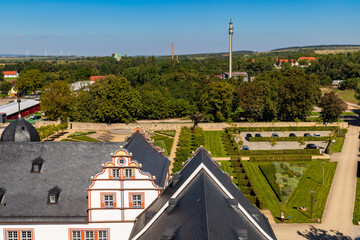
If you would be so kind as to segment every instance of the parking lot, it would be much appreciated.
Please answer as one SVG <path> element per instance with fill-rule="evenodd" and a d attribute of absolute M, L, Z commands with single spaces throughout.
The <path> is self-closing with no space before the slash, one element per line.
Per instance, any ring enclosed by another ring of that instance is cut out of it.
<path fill-rule="evenodd" d="M 325 151 L 328 143 L 327 141 L 305 141 L 305 145 L 300 146 L 299 142 L 295 141 L 287 142 L 289 141 L 277 141 L 275 146 L 271 146 L 270 142 L 250 142 L 245 139 L 246 134 L 250 133 L 254 137 L 257 133 L 264 137 L 271 137 L 272 133 L 277 133 L 281 137 L 289 137 L 289 133 L 295 133 L 297 137 L 302 137 L 305 133 L 309 133 L 313 136 L 315 133 L 321 136 L 329 136 L 330 131 L 286 131 L 282 132 L 241 132 L 240 134 L 236 134 L 235 139 L 238 143 L 240 140 L 240 136 L 244 146 L 248 146 L 250 150 L 271 150 L 294 149 L 304 149 L 307 144 L 314 143 L 320 150 L 320 152 Z"/>

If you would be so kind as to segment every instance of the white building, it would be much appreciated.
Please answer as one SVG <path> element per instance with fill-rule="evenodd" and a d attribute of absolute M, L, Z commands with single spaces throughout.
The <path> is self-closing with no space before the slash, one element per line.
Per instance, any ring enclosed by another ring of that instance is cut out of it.
<path fill-rule="evenodd" d="M 18 75 L 17 71 L 3 71 L 4 77 L 7 78 L 15 78 L 19 77 L 19 73 Z"/>
<path fill-rule="evenodd" d="M 127 143 L 42 142 L 0 142 L 0 240 L 95 240 L 128 239 L 136 217 L 157 198 L 167 184 L 169 162 L 162 152 L 158 151 L 138 128 Z M 20 131 L 17 127 L 10 124 L 7 131 Z M 111 149 L 119 149 L 112 155 Z"/>

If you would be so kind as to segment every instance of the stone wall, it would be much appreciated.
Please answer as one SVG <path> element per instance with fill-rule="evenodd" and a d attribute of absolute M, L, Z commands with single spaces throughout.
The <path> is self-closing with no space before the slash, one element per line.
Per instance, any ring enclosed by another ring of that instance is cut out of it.
<path fill-rule="evenodd" d="M 79 130 L 115 130 L 127 130 L 127 129 L 131 130 L 139 127 L 147 131 L 152 130 L 172 130 L 179 129 L 184 126 L 191 127 L 193 126 L 193 123 L 186 122 L 182 123 L 162 123 L 154 122 L 128 123 L 130 124 L 120 123 L 109 124 L 103 123 L 91 123 L 73 122 L 69 122 L 68 129 Z M 239 122 L 237 123 L 199 123 L 199 126 L 206 130 L 220 130 L 230 126 L 239 127 L 285 127 L 290 126 L 297 127 L 312 126 L 325 126 L 324 124 L 320 124 L 316 122 L 274 122 L 276 123 L 268 122 L 258 122 L 254 123 L 244 122 Z M 59 124 L 59 121 L 39 121 L 35 123 L 37 128 L 41 126 L 52 124 Z M 339 126 L 342 128 L 348 128 L 348 122 L 338 122 L 336 123 L 330 123 L 326 126 Z"/>

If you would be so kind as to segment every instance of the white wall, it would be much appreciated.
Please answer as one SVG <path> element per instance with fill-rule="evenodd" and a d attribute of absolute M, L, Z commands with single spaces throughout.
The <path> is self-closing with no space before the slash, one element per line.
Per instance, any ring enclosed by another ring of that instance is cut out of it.
<path fill-rule="evenodd" d="M 108 240 L 127 240 L 129 237 L 134 223 L 91 223 L 89 224 L 40 224 L 16 225 L 0 225 L 0 240 L 5 240 L 5 234 L 4 230 L 9 228 L 14 229 L 34 229 L 34 240 L 70 240 L 69 231 L 71 229 L 77 229 L 81 230 L 94 229 L 94 230 L 101 229 L 109 229 L 109 235 Z"/>

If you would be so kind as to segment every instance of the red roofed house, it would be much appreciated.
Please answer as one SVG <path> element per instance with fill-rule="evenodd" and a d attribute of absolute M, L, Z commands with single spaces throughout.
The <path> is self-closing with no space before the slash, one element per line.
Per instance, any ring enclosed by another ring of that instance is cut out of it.
<path fill-rule="evenodd" d="M 107 77 L 105 76 L 91 76 L 90 79 L 90 81 L 95 81 L 100 79 L 104 79 Z"/>
<path fill-rule="evenodd" d="M 298 61 L 303 60 L 307 60 L 309 62 L 313 61 L 317 61 L 317 58 L 313 57 L 300 57 L 298 60 Z"/>
<path fill-rule="evenodd" d="M 4 77 L 7 78 L 15 78 L 19 77 L 19 73 L 18 75 L 17 71 L 3 71 Z"/>

